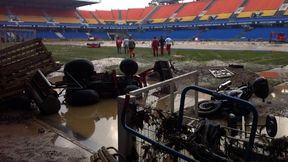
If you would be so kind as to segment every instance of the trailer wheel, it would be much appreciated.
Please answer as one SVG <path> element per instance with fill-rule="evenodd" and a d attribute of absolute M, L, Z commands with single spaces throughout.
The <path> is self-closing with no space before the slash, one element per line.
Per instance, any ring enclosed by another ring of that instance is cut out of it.
<path fill-rule="evenodd" d="M 137 62 L 133 61 L 135 60 L 129 59 L 125 59 L 121 61 L 120 66 L 120 70 L 127 76 L 133 75 L 137 73 L 136 72 L 138 71 L 138 66 Z"/>
<path fill-rule="evenodd" d="M 277 133 L 277 128 L 278 130 L 277 125 L 277 121 L 275 117 L 276 116 L 271 115 L 267 115 L 266 120 L 266 130 L 267 134 L 271 137 L 275 137 Z"/>
<path fill-rule="evenodd" d="M 59 99 L 53 95 L 48 95 L 46 99 L 45 98 L 44 102 L 39 105 L 38 105 L 40 112 L 44 115 L 49 115 L 57 113 L 60 109 L 61 106 L 60 103 Z"/>
<path fill-rule="evenodd" d="M 76 59 L 71 61 L 66 64 L 65 63 L 64 69 L 64 73 L 65 75 L 69 74 L 73 76 L 76 80 L 83 79 L 87 79 L 91 77 L 94 72 L 94 66 L 92 62 L 88 60 L 84 59 Z"/>
<path fill-rule="evenodd" d="M 198 115 L 201 117 L 206 117 L 211 116 L 217 114 L 220 110 L 221 106 L 222 108 L 222 103 L 220 101 L 214 100 L 210 101 L 212 100 L 203 100 L 198 103 Z"/>
<path fill-rule="evenodd" d="M 83 90 L 73 91 L 65 94 L 65 100 L 68 105 L 75 106 L 82 106 L 87 105 L 94 104 L 98 102 L 100 98 L 98 92 L 94 91 L 96 90 L 89 89 L 85 89 Z"/>

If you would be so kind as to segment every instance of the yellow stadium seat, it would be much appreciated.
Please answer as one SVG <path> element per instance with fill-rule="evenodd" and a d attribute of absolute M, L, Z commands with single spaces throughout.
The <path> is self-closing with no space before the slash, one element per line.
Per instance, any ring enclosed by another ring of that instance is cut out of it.
<path fill-rule="evenodd" d="M 55 17 L 52 19 L 56 22 L 61 23 L 80 23 L 80 20 L 76 18 L 70 17 Z"/>
<path fill-rule="evenodd" d="M 3 15 L 0 15 L 0 21 L 7 21 L 7 16 Z"/>
<path fill-rule="evenodd" d="M 85 19 L 88 24 L 98 24 L 97 20 L 95 19 L 89 18 L 87 18 Z"/>
<path fill-rule="evenodd" d="M 286 16 L 288 16 L 288 9 L 287 9 L 284 14 Z"/>
<path fill-rule="evenodd" d="M 236 17 L 239 18 L 247 18 L 251 17 L 251 16 L 253 12 L 242 12 Z"/>
<path fill-rule="evenodd" d="M 209 17 L 212 15 L 203 15 L 202 18 L 201 16 L 199 20 L 209 20 Z"/>
<path fill-rule="evenodd" d="M 169 18 L 169 22 L 177 22 L 175 21 L 179 18 L 174 17 L 173 18 Z"/>
<path fill-rule="evenodd" d="M 223 14 L 218 14 L 216 18 L 217 19 L 227 19 L 233 14 L 231 13 L 221 13 Z"/>
<path fill-rule="evenodd" d="M 161 18 L 159 19 L 151 19 L 152 21 L 152 23 L 162 23 L 167 19 L 165 18 Z"/>
<path fill-rule="evenodd" d="M 46 19 L 44 17 L 40 16 L 21 16 L 19 17 L 20 21 L 29 22 L 46 22 Z"/>
<path fill-rule="evenodd" d="M 185 22 L 194 20 L 196 17 L 197 16 L 184 16 L 186 17 L 181 17 L 181 19 L 178 19 L 182 22 Z"/>
<path fill-rule="evenodd" d="M 262 12 L 261 16 L 274 16 L 276 12 L 276 10 L 262 10 L 264 11 L 260 11 Z"/>

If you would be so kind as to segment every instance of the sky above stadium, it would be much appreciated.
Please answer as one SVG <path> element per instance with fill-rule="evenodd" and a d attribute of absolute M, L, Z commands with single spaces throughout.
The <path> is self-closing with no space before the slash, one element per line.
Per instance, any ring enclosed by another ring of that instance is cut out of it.
<path fill-rule="evenodd" d="M 143 7 L 148 6 L 148 3 L 152 0 L 102 0 L 102 2 L 101 3 L 87 6 L 81 7 L 78 9 L 85 10 L 104 10 L 119 9 L 136 8 L 145 8 Z M 191 0 L 184 0 L 184 2 L 189 1 L 193 1 Z"/>

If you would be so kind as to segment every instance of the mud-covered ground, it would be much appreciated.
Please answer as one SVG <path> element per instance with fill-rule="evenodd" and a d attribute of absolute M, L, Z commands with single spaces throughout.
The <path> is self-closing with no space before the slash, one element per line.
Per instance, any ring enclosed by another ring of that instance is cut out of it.
<path fill-rule="evenodd" d="M 83 153 L 83 149 L 76 147 L 70 147 L 66 144 L 59 145 L 55 144 L 59 136 L 57 133 L 42 125 L 36 122 L 33 114 L 21 111 L 13 110 L 1 109 L 0 116 L 0 161 L 4 162 L 45 161 L 57 161 L 61 162 L 63 161 L 72 162 L 89 161 L 89 157 L 87 153 Z M 199 85 L 207 88 L 214 89 L 221 83 L 229 79 L 231 79 L 233 87 L 238 86 L 249 81 L 251 82 L 255 80 L 259 75 L 252 71 L 249 65 L 244 65 L 244 68 L 228 68 L 229 63 L 215 60 L 201 64 L 194 62 L 186 62 L 184 63 L 174 62 L 175 69 L 176 67 L 175 75 L 178 75 L 195 70 L 199 70 Z M 287 103 L 288 99 L 287 93 L 282 93 L 283 88 L 275 87 L 274 86 L 280 83 L 284 84 L 287 80 L 288 68 L 282 67 L 283 68 L 277 71 L 281 71 L 280 78 L 271 80 L 269 80 L 271 93 L 264 103 L 261 99 L 253 98 L 253 102 L 257 105 L 260 115 L 272 114 L 281 116 L 288 117 Z M 120 63 L 121 59 L 117 58 L 110 58 L 106 59 L 98 60 L 93 61 L 98 72 L 110 68 L 104 66 L 116 66 Z M 227 68 L 235 74 L 232 78 L 218 79 L 211 75 L 208 69 L 217 67 L 218 68 Z M 139 62 L 140 70 L 145 69 L 152 66 L 153 63 Z M 69 140 L 65 141 L 69 143 Z"/>

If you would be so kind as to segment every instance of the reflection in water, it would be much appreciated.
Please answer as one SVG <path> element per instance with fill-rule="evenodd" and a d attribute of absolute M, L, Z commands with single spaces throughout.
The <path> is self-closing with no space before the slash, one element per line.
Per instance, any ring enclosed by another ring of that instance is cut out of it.
<path fill-rule="evenodd" d="M 70 107 L 63 104 L 59 113 L 59 114 L 46 117 L 43 120 L 64 132 L 68 136 L 76 138 L 78 140 L 87 147 L 92 149 L 96 151 L 102 146 L 111 147 L 109 146 L 117 147 L 118 133 L 117 126 L 117 106 L 116 99 L 109 99 L 105 100 L 101 100 L 99 103 L 92 105 L 80 107 Z"/>

